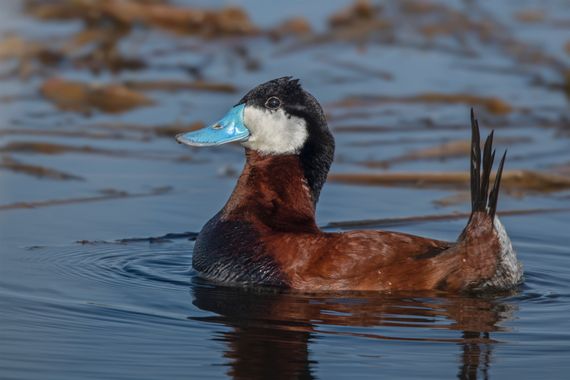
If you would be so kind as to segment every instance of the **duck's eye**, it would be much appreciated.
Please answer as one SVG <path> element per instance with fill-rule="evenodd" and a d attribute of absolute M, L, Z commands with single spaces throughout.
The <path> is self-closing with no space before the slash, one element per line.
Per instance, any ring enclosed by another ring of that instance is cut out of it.
<path fill-rule="evenodd" d="M 281 105 L 281 101 L 279 98 L 275 97 L 271 97 L 266 101 L 265 106 L 265 107 L 269 109 L 274 110 L 280 107 Z"/>

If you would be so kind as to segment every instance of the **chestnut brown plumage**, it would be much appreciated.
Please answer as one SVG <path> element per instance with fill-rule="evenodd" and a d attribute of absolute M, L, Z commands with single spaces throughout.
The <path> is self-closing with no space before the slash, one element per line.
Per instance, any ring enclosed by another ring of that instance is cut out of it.
<path fill-rule="evenodd" d="M 503 289 L 515 286 L 522 280 L 522 271 L 506 233 L 495 215 L 501 175 L 505 158 L 503 154 L 492 190 L 489 186 L 494 155 L 492 132 L 486 140 L 482 158 L 478 123 L 471 111 L 472 136 L 471 171 L 472 215 L 456 242 L 448 242 L 395 232 L 366 230 L 337 233 L 322 232 L 317 226 L 315 218 L 316 203 L 331 162 L 334 143 L 322 111 L 316 100 L 288 77 L 266 83 L 261 90 L 252 90 L 241 102 L 262 103 L 267 96 L 278 96 L 282 99 L 294 98 L 295 106 L 283 105 L 284 109 L 305 120 L 310 136 L 297 154 L 269 155 L 246 149 L 246 163 L 235 189 L 223 209 L 205 225 L 196 242 L 192 265 L 202 276 L 218 281 L 243 285 L 264 285 L 286 287 L 304 291 L 370 290 L 383 291 L 408 290 L 429 290 L 466 291 L 482 289 Z M 279 94 L 283 88 L 288 93 Z M 260 92 L 262 99 L 255 98 Z"/>

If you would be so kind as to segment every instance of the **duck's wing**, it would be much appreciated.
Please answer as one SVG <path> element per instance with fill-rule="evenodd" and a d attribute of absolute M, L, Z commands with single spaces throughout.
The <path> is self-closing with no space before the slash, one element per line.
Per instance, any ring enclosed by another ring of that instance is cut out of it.
<path fill-rule="evenodd" d="M 366 230 L 341 233 L 324 233 L 319 235 L 281 234 L 265 241 L 270 252 L 275 252 L 274 258 L 290 281 L 291 287 L 309 291 L 364 290 L 432 289 L 440 279 L 437 268 L 433 267 L 433 259 L 453 247 L 452 243 L 395 232 Z M 432 274 L 436 274 L 437 278 L 432 278 Z"/>

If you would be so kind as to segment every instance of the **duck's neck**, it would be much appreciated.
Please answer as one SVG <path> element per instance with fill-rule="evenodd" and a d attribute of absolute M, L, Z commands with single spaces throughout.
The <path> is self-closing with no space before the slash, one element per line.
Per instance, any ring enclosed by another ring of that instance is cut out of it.
<path fill-rule="evenodd" d="M 269 228 L 276 230 L 313 231 L 317 229 L 315 218 L 315 210 L 316 202 L 299 155 L 263 155 L 251 150 L 246 150 L 246 164 L 234 190 L 223 211 L 226 218 L 235 218 L 261 223 Z"/>

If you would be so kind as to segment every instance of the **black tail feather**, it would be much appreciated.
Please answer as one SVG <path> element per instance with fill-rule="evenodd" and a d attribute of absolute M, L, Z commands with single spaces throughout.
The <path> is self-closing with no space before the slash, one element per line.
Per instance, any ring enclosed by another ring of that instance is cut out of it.
<path fill-rule="evenodd" d="M 479 185 L 480 177 L 481 154 L 480 149 L 480 136 L 478 122 L 475 118 L 473 109 L 471 109 L 471 124 L 472 128 L 471 151 L 471 164 L 470 166 L 471 190 L 472 212 L 477 208 L 477 197 L 479 193 L 480 183 Z"/>
<path fill-rule="evenodd" d="M 497 171 L 493 187 L 489 193 L 490 178 L 495 156 L 495 151 L 493 148 L 493 143 L 494 131 L 491 132 L 487 138 L 484 145 L 483 155 L 481 158 L 481 153 L 480 134 L 478 122 L 474 115 L 473 109 L 471 109 L 472 142 L 471 149 L 471 164 L 470 168 L 471 178 L 471 190 L 472 212 L 488 212 L 490 216 L 495 217 L 501 178 L 506 156 L 506 150 L 503 155 Z"/>
<path fill-rule="evenodd" d="M 487 205 L 488 199 L 488 192 L 489 188 L 490 176 L 495 154 L 495 152 L 492 148 L 493 139 L 494 131 L 492 131 L 487 138 L 484 146 L 483 157 L 483 161 L 482 165 L 483 169 L 481 178 L 480 183 L 481 183 L 479 204 L 477 208 L 480 210 L 484 209 Z"/>
<path fill-rule="evenodd" d="M 491 191 L 489 201 L 489 212 L 490 216 L 494 218 L 496 212 L 501 179 L 503 171 L 504 164 L 507 154 L 507 150 L 505 150 L 500 162 L 499 166 L 497 170 L 496 176 L 493 188 Z"/>

